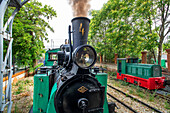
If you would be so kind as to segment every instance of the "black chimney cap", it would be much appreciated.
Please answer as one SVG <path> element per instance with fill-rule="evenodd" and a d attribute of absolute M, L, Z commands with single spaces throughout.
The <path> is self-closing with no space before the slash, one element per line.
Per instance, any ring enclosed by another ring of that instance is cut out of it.
<path fill-rule="evenodd" d="M 87 19 L 90 23 L 90 19 L 86 17 L 76 17 L 72 19 L 71 22 L 78 19 Z"/>

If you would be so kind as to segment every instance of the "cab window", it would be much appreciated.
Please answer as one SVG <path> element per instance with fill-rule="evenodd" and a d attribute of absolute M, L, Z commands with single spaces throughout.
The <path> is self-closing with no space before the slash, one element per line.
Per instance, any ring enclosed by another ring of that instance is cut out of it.
<path fill-rule="evenodd" d="M 49 57 L 48 60 L 51 60 L 53 61 L 56 60 L 54 61 L 58 60 L 58 56 L 57 53 L 49 53 Z"/>

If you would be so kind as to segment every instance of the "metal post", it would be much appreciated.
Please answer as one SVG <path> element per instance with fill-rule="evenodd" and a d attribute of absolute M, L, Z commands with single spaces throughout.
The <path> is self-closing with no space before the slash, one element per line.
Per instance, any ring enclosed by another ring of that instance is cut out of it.
<path fill-rule="evenodd" d="M 2 111 L 3 105 L 3 69 L 2 71 L 3 67 L 3 33 L 4 35 L 3 28 L 4 16 L 8 3 L 7 5 L 8 0 L 3 0 L 0 5 L 0 111 Z"/>
<path fill-rule="evenodd" d="M 4 20 L 4 15 L 6 10 L 8 6 L 10 1 L 13 1 L 11 0 L 1 0 L 0 5 L 0 113 L 3 112 L 5 107 L 7 106 L 7 113 L 11 113 L 12 103 L 12 95 L 11 91 L 12 87 L 11 82 L 12 84 L 12 73 L 13 75 L 12 66 L 12 44 L 13 40 L 12 35 L 12 27 L 14 18 L 17 13 L 22 6 L 30 0 L 24 0 L 21 4 L 17 2 L 18 3 L 13 3 L 9 6 L 17 7 L 16 8 L 9 19 L 8 19 L 6 23 L 3 28 Z M 4 72 L 7 72 L 8 76 L 8 80 L 5 92 L 5 96 L 4 97 L 3 90 L 3 78 Z M 5 56 L 5 59 L 2 58 L 4 58 L 3 53 L 3 43 L 4 39 L 5 39 L 10 41 L 8 47 L 7 52 Z M 9 25 L 9 30 L 10 31 L 6 32 L 8 27 Z M 8 66 L 7 70 L 6 67 L 6 66 Z"/>
<path fill-rule="evenodd" d="M 10 62 L 9 66 L 10 68 L 10 72 L 8 78 L 9 89 L 8 90 L 8 98 L 9 104 L 8 105 L 8 109 L 7 113 L 11 113 L 12 103 L 13 103 L 12 100 L 12 84 L 11 86 L 12 82 L 12 73 L 13 75 L 12 66 L 12 44 L 10 48 L 11 49 L 10 54 L 10 60 L 9 58 Z M 12 33 L 11 31 L 11 35 L 12 37 Z M 10 40 L 13 41 L 13 39 Z M 13 24 L 13 21 L 12 22 Z M 12 29 L 12 28 L 11 27 L 11 29 Z"/>

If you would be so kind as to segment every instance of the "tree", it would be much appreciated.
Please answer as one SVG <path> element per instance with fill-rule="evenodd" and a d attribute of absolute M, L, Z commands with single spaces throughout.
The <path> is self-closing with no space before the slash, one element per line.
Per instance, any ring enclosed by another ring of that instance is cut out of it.
<path fill-rule="evenodd" d="M 156 60 L 155 54 L 154 53 L 154 49 L 152 48 L 157 47 L 158 49 L 158 64 L 162 63 L 161 62 L 162 46 L 164 40 L 167 36 L 170 31 L 169 25 L 170 21 L 168 20 L 170 12 L 169 11 L 169 1 L 167 0 L 147 0 L 145 1 L 141 0 L 137 0 L 136 2 L 136 6 L 139 8 L 136 8 L 136 12 L 135 13 L 140 15 L 139 17 L 140 19 L 142 15 L 142 21 L 140 21 L 140 24 L 143 20 L 145 24 L 144 23 L 143 28 L 145 25 L 145 30 L 143 31 L 147 31 L 145 36 L 145 37 L 148 41 L 148 43 L 146 43 L 146 48 L 152 52 Z M 147 30 L 147 28 L 149 30 L 148 32 Z"/>
<path fill-rule="evenodd" d="M 156 31 L 159 36 L 159 39 L 158 44 L 159 42 L 158 49 L 158 64 L 161 64 L 162 47 L 163 42 L 165 38 L 165 36 L 166 38 L 169 32 L 170 32 L 170 28 L 169 23 L 170 25 L 170 20 L 168 20 L 169 16 L 170 16 L 170 12 L 169 8 L 170 2 L 167 0 L 159 0 L 155 1 L 157 13 L 156 17 L 154 19 L 155 27 Z"/>
<path fill-rule="evenodd" d="M 158 47 L 159 52 L 158 59 L 162 58 L 161 57 L 162 45 L 163 41 L 168 34 L 169 32 L 169 23 L 168 19 L 169 15 L 169 4 L 168 0 L 113 0 L 108 0 L 108 2 L 104 5 L 103 6 L 101 10 L 97 11 L 92 11 L 91 14 L 93 16 L 90 29 L 90 35 L 89 35 L 91 40 L 98 39 L 93 45 L 101 52 L 104 51 L 106 55 L 106 56 L 110 56 L 112 52 L 107 50 L 111 50 L 119 54 L 119 57 L 125 57 L 130 55 L 132 57 L 139 57 L 141 51 L 146 50 L 151 51 L 153 55 L 155 60 L 156 60 L 156 56 L 155 51 Z M 112 55 L 110 58 L 113 57 Z M 104 32 L 104 34 L 101 33 Z"/>
<path fill-rule="evenodd" d="M 136 34 L 133 34 L 132 28 L 133 29 L 134 29 L 131 24 L 132 23 L 131 16 L 133 13 L 132 11 L 134 6 L 132 5 L 135 4 L 131 1 L 127 2 L 128 1 L 122 1 L 116 0 L 118 1 L 113 0 L 109 0 L 102 8 L 100 11 L 91 11 L 91 15 L 93 16 L 90 26 L 90 36 L 89 34 L 91 40 L 98 39 L 96 42 L 97 43 L 93 43 L 94 47 L 101 53 L 106 55 L 104 56 L 107 56 L 107 59 L 112 60 L 114 56 L 114 53 L 119 53 L 119 57 L 125 57 L 128 55 L 134 56 L 138 56 L 140 51 L 137 49 L 135 48 L 137 47 L 141 48 L 142 46 L 136 46 L 139 38 L 138 38 Z"/>
<path fill-rule="evenodd" d="M 21 8 L 19 12 L 16 16 L 14 20 L 13 29 L 13 39 L 14 37 L 13 46 L 13 56 L 15 57 L 17 65 L 20 66 L 34 66 L 36 60 L 40 58 L 44 52 L 44 47 L 43 40 L 48 40 L 47 35 L 48 37 L 47 29 L 50 29 L 50 31 L 54 32 L 54 31 L 48 23 L 49 20 L 55 17 L 57 17 L 56 12 L 52 7 L 46 5 L 44 6 L 41 5 L 43 4 L 35 0 L 32 0 Z M 9 9 L 12 13 L 13 8 Z"/>
<path fill-rule="evenodd" d="M 170 40 L 167 41 L 168 42 L 163 43 L 163 51 L 165 51 L 165 50 L 170 48 Z M 168 38 L 170 39 L 170 37 Z"/>

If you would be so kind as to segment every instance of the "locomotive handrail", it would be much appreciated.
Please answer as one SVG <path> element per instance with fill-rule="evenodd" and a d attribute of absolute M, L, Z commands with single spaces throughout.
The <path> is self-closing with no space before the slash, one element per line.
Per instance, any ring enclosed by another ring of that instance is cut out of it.
<path fill-rule="evenodd" d="M 43 74 L 47 74 L 48 77 L 48 72 L 50 71 L 54 71 L 54 72 L 50 74 L 55 74 L 56 69 L 60 68 L 59 67 L 58 65 L 56 68 L 43 68 L 45 69 L 47 70 L 41 70 L 42 68 L 40 67 L 36 69 L 36 74 Z M 40 73 L 38 73 L 39 71 Z M 41 73 L 41 72 L 42 72 L 43 73 Z"/>
<path fill-rule="evenodd" d="M 107 71 L 107 69 L 100 67 L 94 67 L 90 69 L 93 69 L 96 74 L 100 72 L 101 70 L 103 74 L 104 71 Z"/>

